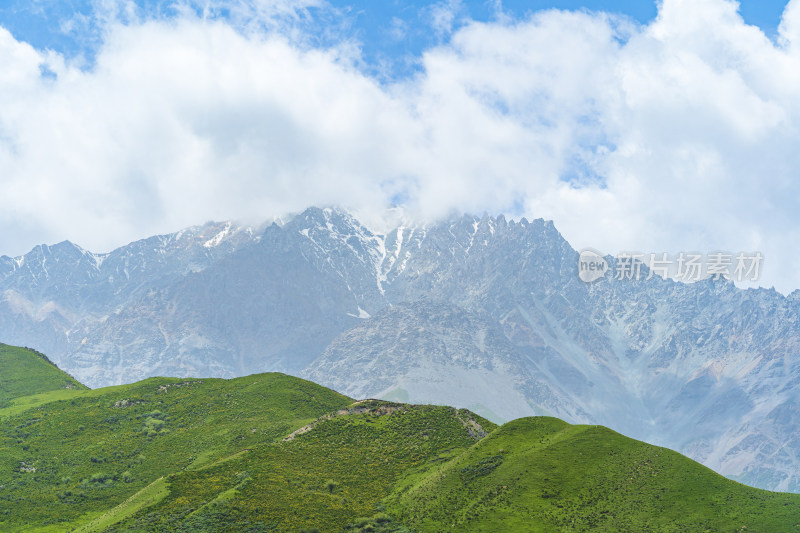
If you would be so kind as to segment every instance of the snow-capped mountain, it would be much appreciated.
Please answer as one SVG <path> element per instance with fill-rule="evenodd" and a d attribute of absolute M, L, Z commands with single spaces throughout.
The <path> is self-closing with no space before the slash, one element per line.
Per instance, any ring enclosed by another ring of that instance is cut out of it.
<path fill-rule="evenodd" d="M 36 346 L 69 367 L 66 358 L 80 346 L 85 345 L 89 335 L 107 320 L 152 291 L 166 287 L 192 273 L 201 271 L 241 246 L 260 240 L 259 230 L 228 223 L 210 223 L 171 234 L 158 236 L 135 242 L 106 254 L 93 254 L 67 241 L 51 246 L 38 246 L 26 255 L 16 258 L 0 257 L 0 336 L 8 341 Z"/>
<path fill-rule="evenodd" d="M 44 350 L 62 367 L 92 387 L 166 374 L 232 376 L 275 369 L 300 375 L 357 397 L 378 396 L 413 402 L 445 403 L 468 407 L 497 420 L 533 414 L 553 414 L 571 422 L 600 423 L 631 436 L 677 449 L 721 472 L 756 486 L 800 492 L 800 290 L 787 298 L 772 290 L 742 290 L 723 280 L 686 284 L 654 278 L 644 281 L 606 279 L 587 285 L 577 275 L 578 256 L 550 222 L 466 216 L 426 226 L 400 227 L 379 235 L 342 210 L 311 208 L 296 216 L 255 230 L 228 223 L 208 225 L 134 243 L 105 255 L 91 254 L 69 243 L 37 248 L 21 258 L 0 258 L 0 340 Z"/>

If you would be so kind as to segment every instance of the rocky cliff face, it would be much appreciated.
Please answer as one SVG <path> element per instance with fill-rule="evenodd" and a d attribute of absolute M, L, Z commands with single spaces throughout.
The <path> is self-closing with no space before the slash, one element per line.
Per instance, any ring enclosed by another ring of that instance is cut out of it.
<path fill-rule="evenodd" d="M 273 369 L 301 375 L 356 397 L 378 396 L 406 401 L 457 404 L 501 420 L 532 414 L 552 414 L 573 422 L 600 423 L 634 437 L 677 449 L 727 475 L 767 488 L 800 491 L 800 410 L 800 291 L 787 298 L 771 290 L 740 290 L 728 282 L 707 280 L 688 285 L 664 280 L 580 282 L 577 273 L 578 255 L 549 222 L 466 216 L 426 227 L 399 227 L 384 235 L 376 235 L 343 210 L 312 208 L 286 221 L 254 230 L 228 223 L 212 224 L 138 242 L 104 255 L 91 254 L 69 243 L 37 248 L 22 258 L 0 258 L 0 341 L 34 347 L 49 354 L 60 366 L 91 386 L 126 382 L 157 374 L 233 376 Z"/>

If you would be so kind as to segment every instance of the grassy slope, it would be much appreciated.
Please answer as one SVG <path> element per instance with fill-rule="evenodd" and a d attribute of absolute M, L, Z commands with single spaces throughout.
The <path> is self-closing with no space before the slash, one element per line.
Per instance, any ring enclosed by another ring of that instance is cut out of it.
<path fill-rule="evenodd" d="M 111 531 L 183 531 L 187 532 L 292 531 L 304 530 L 339 531 L 362 516 L 366 522 L 380 522 L 381 501 L 401 478 L 418 469 L 424 469 L 465 452 L 478 440 L 463 423 L 471 418 L 491 431 L 495 425 L 464 410 L 434 406 L 410 406 L 368 400 L 353 406 L 348 413 L 324 420 L 291 441 L 262 446 L 225 463 L 196 471 L 182 473 L 171 480 L 172 493 L 159 504 L 122 523 Z M 385 526 L 394 531 L 401 526 L 393 524 Z"/>
<path fill-rule="evenodd" d="M 262 443 L 271 442 L 326 413 L 349 404 L 352 400 L 313 383 L 279 374 L 263 374 L 233 380 L 153 378 L 135 384 L 81 392 L 77 397 L 41 404 L 22 412 L 15 412 L 13 407 L 0 412 L 0 532 L 29 531 L 48 525 L 52 531 L 64 531 L 72 525 L 84 523 L 117 506 L 158 479 L 188 468 L 196 468 Z"/>
<path fill-rule="evenodd" d="M 13 406 L 0 409 L 0 531 L 86 532 L 182 531 L 186 532 L 351 531 L 542 531 L 740 531 L 800 531 L 800 496 L 770 493 L 739 485 L 674 452 L 635 441 L 598 426 L 572 426 L 553 418 L 527 418 L 497 426 L 467 411 L 447 407 L 413 406 L 375 401 L 357 402 L 315 384 L 280 374 L 262 374 L 232 380 L 153 378 L 135 384 L 94 390 L 68 390 L 18 384 L 15 390 L 39 394 L 12 399 Z M 479 427 L 490 433 L 481 441 Z"/>
<path fill-rule="evenodd" d="M 55 366 L 41 354 L 30 349 L 14 347 L 0 343 L 0 408 L 8 407 L 14 399 L 41 393 L 63 390 L 85 390 L 86 387 Z"/>
<path fill-rule="evenodd" d="M 504 425 L 459 458 L 396 489 L 387 506 L 401 520 L 417 531 L 440 531 L 452 528 L 459 531 L 495 531 L 498 524 L 511 531 L 792 531 L 800 531 L 800 496 L 756 490 L 727 479 L 675 452 L 633 440 L 600 426 L 573 426 L 557 419 L 540 417 L 515 420 Z"/>

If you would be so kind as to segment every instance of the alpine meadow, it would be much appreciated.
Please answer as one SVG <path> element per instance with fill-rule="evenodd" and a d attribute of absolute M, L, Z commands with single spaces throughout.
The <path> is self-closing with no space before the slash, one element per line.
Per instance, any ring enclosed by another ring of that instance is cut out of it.
<path fill-rule="evenodd" d="M 630 439 L 601 426 L 574 426 L 550 417 L 523 418 L 498 426 L 465 409 L 352 399 L 308 381 L 272 372 L 228 380 L 152 378 L 132 384 L 88 390 L 51 365 L 26 381 L 26 370 L 43 364 L 41 353 L 2 345 L 0 352 L 3 376 L 0 386 L 7 406 L 0 410 L 2 530 L 12 532 L 261 531 L 493 531 L 500 525 L 508 530 L 643 531 L 789 531 L 800 524 L 800 496 L 753 489 L 725 478 L 675 452 Z"/>

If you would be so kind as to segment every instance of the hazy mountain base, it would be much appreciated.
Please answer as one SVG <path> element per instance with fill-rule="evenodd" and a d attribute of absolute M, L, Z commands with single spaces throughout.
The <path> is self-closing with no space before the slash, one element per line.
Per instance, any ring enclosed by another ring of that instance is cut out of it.
<path fill-rule="evenodd" d="M 0 410 L 0 531 L 97 532 L 183 531 L 187 532 L 346 531 L 561 531 L 618 530 L 663 531 L 709 530 L 788 531 L 800 527 L 800 496 L 756 490 L 726 479 L 679 454 L 632 440 L 599 426 L 572 426 L 553 418 L 524 418 L 499 427 L 465 410 L 433 406 L 416 406 L 371 400 L 355 402 L 321 386 L 280 374 L 262 374 L 232 380 L 153 378 L 134 384 L 95 390 L 64 389 L 10 399 L 12 406 Z M 21 349 L 18 356 L 40 357 Z"/>

